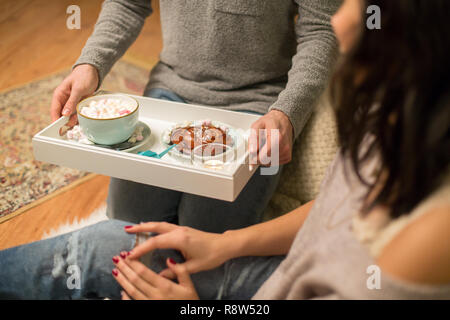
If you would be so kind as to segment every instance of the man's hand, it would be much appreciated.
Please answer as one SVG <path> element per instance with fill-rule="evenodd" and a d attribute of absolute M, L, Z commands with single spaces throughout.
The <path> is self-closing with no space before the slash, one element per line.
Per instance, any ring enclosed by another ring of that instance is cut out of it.
<path fill-rule="evenodd" d="M 292 157 L 293 133 L 293 127 L 288 117 L 283 112 L 276 110 L 272 110 L 253 123 L 251 132 L 249 140 L 249 150 L 251 159 L 257 159 L 258 163 L 267 165 L 267 159 L 263 159 L 266 157 L 271 157 L 271 149 L 275 146 L 279 145 L 279 165 L 285 164 L 291 161 Z M 272 129 L 278 130 L 278 137 L 277 141 L 272 141 L 271 132 Z M 266 142 L 262 146 L 258 146 L 260 139 Z"/>
<path fill-rule="evenodd" d="M 87 64 L 83 64 L 74 68 L 70 75 L 64 79 L 62 83 L 55 89 L 52 100 L 51 107 L 51 118 L 53 123 L 62 116 L 60 115 L 70 116 L 69 126 L 74 126 L 77 122 L 77 117 L 75 113 L 75 109 L 78 102 L 94 93 L 98 85 L 99 79 L 97 70 L 94 66 Z"/>

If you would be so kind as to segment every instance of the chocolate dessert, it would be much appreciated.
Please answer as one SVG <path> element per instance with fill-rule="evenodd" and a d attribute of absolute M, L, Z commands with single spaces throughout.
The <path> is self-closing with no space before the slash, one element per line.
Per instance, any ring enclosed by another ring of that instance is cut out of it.
<path fill-rule="evenodd" d="M 201 145 L 203 146 L 195 151 L 200 155 L 205 155 L 212 156 L 223 153 L 225 148 L 223 146 L 211 145 L 209 144 L 222 144 L 230 146 L 233 146 L 234 142 L 232 137 L 223 128 L 219 128 L 212 125 L 208 125 L 202 124 L 203 125 L 181 127 L 173 129 L 170 134 L 170 145 L 177 144 L 176 149 L 183 154 L 190 154 L 195 147 Z"/>

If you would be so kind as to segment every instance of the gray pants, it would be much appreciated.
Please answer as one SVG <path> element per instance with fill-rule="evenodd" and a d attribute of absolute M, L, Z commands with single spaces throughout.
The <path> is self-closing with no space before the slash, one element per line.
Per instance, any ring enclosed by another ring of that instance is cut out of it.
<path fill-rule="evenodd" d="M 277 186 L 282 169 L 281 166 L 278 174 L 269 176 L 260 174 L 259 168 L 234 202 L 223 201 L 170 190 L 115 178 L 111 178 L 107 202 L 107 214 L 109 218 L 127 221 L 135 223 L 150 221 L 165 221 L 195 228 L 203 231 L 220 233 L 232 229 L 237 229 L 261 222 L 264 211 Z M 185 102 L 172 92 L 160 89 L 152 89 L 144 94 L 150 97 L 180 102 Z"/>

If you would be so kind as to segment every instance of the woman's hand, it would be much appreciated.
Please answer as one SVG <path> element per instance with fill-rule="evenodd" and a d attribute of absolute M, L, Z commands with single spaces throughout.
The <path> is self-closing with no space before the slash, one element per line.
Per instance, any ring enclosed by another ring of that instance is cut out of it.
<path fill-rule="evenodd" d="M 155 273 L 139 261 L 126 257 L 126 253 L 121 253 L 122 258 L 117 256 L 112 259 L 117 268 L 112 272 L 116 280 L 125 291 L 122 294 L 122 299 L 127 300 L 131 299 L 140 300 L 154 299 L 157 300 L 190 300 L 199 299 L 189 274 L 185 267 L 169 258 L 166 263 L 178 280 L 178 284 L 162 276 Z"/>
<path fill-rule="evenodd" d="M 154 232 L 159 234 L 139 245 L 131 251 L 129 258 L 136 259 L 149 252 L 156 249 L 174 249 L 180 251 L 186 261 L 178 265 L 186 269 L 190 274 L 215 268 L 232 258 L 231 247 L 226 237 L 222 234 L 210 233 L 201 231 L 191 228 L 172 224 L 164 222 L 149 222 L 125 228 L 128 233 L 149 232 Z M 172 270 L 168 267 L 159 274 L 169 278 L 174 278 L 175 275 Z"/>

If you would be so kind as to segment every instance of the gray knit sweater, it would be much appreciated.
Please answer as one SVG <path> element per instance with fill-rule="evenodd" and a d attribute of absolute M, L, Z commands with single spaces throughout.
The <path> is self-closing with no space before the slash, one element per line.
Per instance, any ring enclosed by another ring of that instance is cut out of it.
<path fill-rule="evenodd" d="M 305 125 L 317 100 L 327 83 L 332 66 L 337 56 L 336 40 L 330 24 L 330 17 L 337 9 L 341 1 L 336 0 L 160 0 L 163 47 L 159 63 L 153 68 L 147 88 L 163 88 L 173 91 L 190 103 L 212 106 L 232 110 L 245 110 L 265 113 L 272 109 L 281 110 L 289 117 L 297 137 Z M 150 0 L 105 0 L 94 30 L 75 65 L 87 63 L 97 67 L 101 82 L 113 65 L 124 53 L 137 37 L 147 16 L 152 12 Z M 299 16 L 296 23 L 294 17 L 298 12 Z"/>

